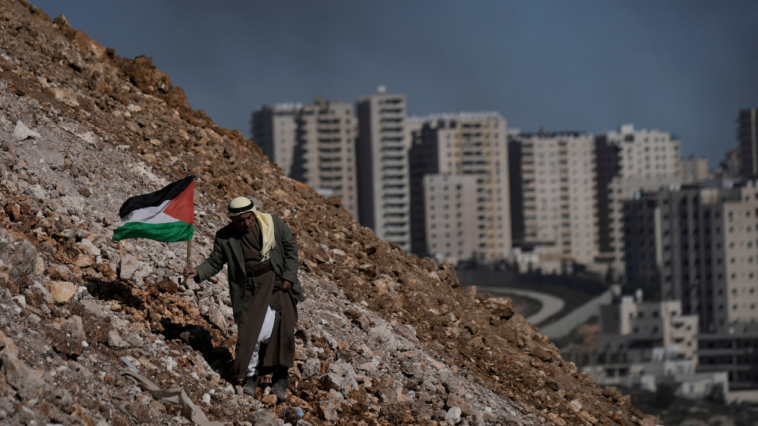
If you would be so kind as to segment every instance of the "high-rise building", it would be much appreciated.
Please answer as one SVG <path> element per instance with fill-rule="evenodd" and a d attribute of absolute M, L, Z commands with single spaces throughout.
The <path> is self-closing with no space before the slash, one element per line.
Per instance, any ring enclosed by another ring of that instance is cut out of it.
<path fill-rule="evenodd" d="M 740 175 L 745 179 L 750 179 L 758 177 L 758 108 L 745 109 L 740 110 L 737 122 L 738 124 L 737 135 L 740 146 L 740 152 L 741 166 Z"/>
<path fill-rule="evenodd" d="M 415 125 L 409 157 L 411 173 L 411 186 L 412 247 L 415 254 L 450 256 L 462 261 L 473 257 L 485 261 L 495 261 L 507 259 L 511 246 L 506 121 L 497 112 L 442 114 L 409 120 Z M 450 219 L 450 232 L 440 232 L 439 223 Z M 448 250 L 448 242 L 452 248 L 456 244 L 460 245 L 461 250 Z M 472 193 L 464 193 L 470 187 Z"/>
<path fill-rule="evenodd" d="M 678 183 L 681 179 L 680 152 L 680 143 L 674 135 L 656 130 L 636 130 L 632 124 L 624 124 L 616 131 L 609 132 L 595 136 L 597 173 L 597 200 L 599 249 L 604 260 L 608 261 L 618 275 L 623 275 L 623 262 L 616 255 L 623 252 L 623 238 L 619 239 L 613 231 L 620 229 L 623 237 L 623 224 L 621 220 L 622 202 L 629 194 L 642 190 L 653 190 L 664 184 Z"/>
<path fill-rule="evenodd" d="M 644 288 L 646 292 L 661 300 L 681 300 L 683 313 L 700 315 L 700 329 L 709 333 L 725 329 L 739 323 L 758 322 L 758 188 L 749 182 L 739 187 L 674 187 L 656 192 L 640 194 L 624 203 L 626 273 L 629 285 Z"/>
<path fill-rule="evenodd" d="M 425 215 L 425 254 L 440 260 L 455 264 L 460 261 L 472 259 L 478 251 L 477 238 L 477 177 L 472 175 L 434 174 L 423 176 L 423 190 L 424 200 L 422 204 Z"/>
<path fill-rule="evenodd" d="M 537 253 L 554 256 L 559 255 L 581 264 L 590 264 L 597 253 L 595 145 L 592 136 L 578 132 L 560 132 L 554 133 L 541 132 L 533 134 L 517 133 L 509 135 L 509 166 L 511 194 L 512 228 L 514 244 L 523 247 L 533 247 Z"/>
<path fill-rule="evenodd" d="M 397 245 L 406 251 L 411 249 L 410 205 L 407 140 L 405 124 L 406 118 L 406 103 L 404 94 L 386 94 L 383 86 L 376 94 L 359 99 L 357 103 L 359 129 L 356 150 L 359 201 L 358 206 L 360 223 L 374 230 L 375 235 Z"/>
<path fill-rule="evenodd" d="M 263 106 L 254 112 L 252 122 L 253 139 L 258 144 L 269 159 L 283 169 L 285 175 L 290 176 L 293 164 L 299 160 L 295 159 L 294 152 L 297 142 L 298 117 L 304 105 L 296 102 L 289 104 L 278 104 L 270 106 Z"/>
<path fill-rule="evenodd" d="M 710 172 L 707 158 L 694 158 L 681 158 L 681 182 L 684 184 L 691 184 L 705 182 L 709 179 Z"/>
<path fill-rule="evenodd" d="M 289 177 L 305 183 L 324 195 L 337 195 L 341 200 L 344 207 L 357 220 L 358 208 L 355 149 L 356 123 L 352 105 L 339 101 L 332 101 L 316 98 L 314 104 L 281 104 L 263 107 L 255 111 L 253 117 L 253 130 L 254 140 L 259 143 L 264 152 L 271 160 L 279 165 Z"/>
<path fill-rule="evenodd" d="M 613 251 L 604 253 L 606 262 L 610 263 L 614 277 L 624 276 L 626 272 L 625 253 L 625 228 L 623 202 L 641 191 L 651 192 L 681 184 L 681 176 L 670 175 L 672 176 L 649 176 L 622 178 L 614 178 L 608 186 L 608 203 L 611 207 L 608 211 L 608 220 L 610 235 L 610 245 Z"/>

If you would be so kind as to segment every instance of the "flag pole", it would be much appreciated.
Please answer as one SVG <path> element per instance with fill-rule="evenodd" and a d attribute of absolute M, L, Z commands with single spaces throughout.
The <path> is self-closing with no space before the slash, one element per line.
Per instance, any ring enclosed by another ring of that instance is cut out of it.
<path fill-rule="evenodd" d="M 190 268 L 191 266 L 190 259 L 191 253 L 192 239 L 188 240 L 187 248 L 186 263 L 186 268 Z"/>

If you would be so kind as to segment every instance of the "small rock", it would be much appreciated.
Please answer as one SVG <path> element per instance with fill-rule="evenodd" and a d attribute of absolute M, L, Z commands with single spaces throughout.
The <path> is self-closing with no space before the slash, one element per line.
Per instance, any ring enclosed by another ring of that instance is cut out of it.
<path fill-rule="evenodd" d="M 307 380 L 314 376 L 318 374 L 320 370 L 320 361 L 316 358 L 309 358 L 302 366 L 302 373 L 303 379 Z"/>
<path fill-rule="evenodd" d="M 317 413 L 320 418 L 325 421 L 334 422 L 338 421 L 338 416 L 335 408 L 333 403 L 329 402 L 320 402 L 317 408 Z"/>
<path fill-rule="evenodd" d="M 50 292 L 56 304 L 63 304 L 69 302 L 73 298 L 76 293 L 77 289 L 76 285 L 70 282 L 66 281 L 52 281 L 48 286 Z"/>
<path fill-rule="evenodd" d="M 144 342 L 142 338 L 137 335 L 136 333 L 128 332 L 123 334 L 123 340 L 125 340 L 131 347 L 138 348 L 142 346 Z"/>
<path fill-rule="evenodd" d="M 20 141 L 29 138 L 33 138 L 38 139 L 42 136 L 37 132 L 29 129 L 22 121 L 18 120 L 12 134 L 13 138 Z"/>
<path fill-rule="evenodd" d="M 120 264 L 119 273 L 119 277 L 122 279 L 127 280 L 132 278 L 138 270 L 142 268 L 143 262 L 137 260 L 134 256 L 130 254 L 126 254 L 121 260 Z"/>
<path fill-rule="evenodd" d="M 343 401 L 344 399 L 343 395 L 339 392 L 333 389 L 330 389 L 329 394 L 329 399 L 335 403 L 339 403 Z"/>
<path fill-rule="evenodd" d="M 84 333 L 84 327 L 82 324 L 82 318 L 78 315 L 72 315 L 71 318 L 67 319 L 65 325 L 64 323 L 63 329 L 75 339 L 81 342 L 87 339 L 87 337 Z"/>
<path fill-rule="evenodd" d="M 209 321 L 215 326 L 219 329 L 225 334 L 227 334 L 227 325 L 221 309 L 217 306 L 209 309 Z"/>
<path fill-rule="evenodd" d="M 110 330 L 108 333 L 108 346 L 116 349 L 120 349 L 129 347 L 129 343 L 123 340 L 119 334 L 116 330 Z"/>
<path fill-rule="evenodd" d="M 341 391 L 345 387 L 345 383 L 344 379 L 337 374 L 333 373 L 327 373 L 322 379 L 322 385 L 327 389 L 333 389 L 337 391 Z"/>
<path fill-rule="evenodd" d="M 29 367 L 15 356 L 6 351 L 2 356 L 2 366 L 8 383 L 13 386 L 22 398 L 28 400 L 40 397 L 46 383 Z"/>
<path fill-rule="evenodd" d="M 269 407 L 275 405 L 277 402 L 277 396 L 272 394 L 268 394 L 270 395 L 264 396 L 261 400 L 261 402 L 265 405 Z M 257 422 L 254 424 L 258 424 Z"/>
<path fill-rule="evenodd" d="M 251 418 L 253 424 L 257 426 L 278 426 L 277 418 L 274 414 L 262 409 L 254 412 Z M 275 395 L 273 399 L 276 399 Z"/>
<path fill-rule="evenodd" d="M 45 200 L 46 196 L 45 190 L 38 184 L 30 186 L 26 188 L 25 193 L 33 198 L 38 201 L 42 201 Z"/>
<path fill-rule="evenodd" d="M 450 425 L 454 425 L 460 423 L 461 419 L 461 415 L 462 411 L 459 407 L 451 407 L 447 412 L 445 417 L 445 421 Z"/>

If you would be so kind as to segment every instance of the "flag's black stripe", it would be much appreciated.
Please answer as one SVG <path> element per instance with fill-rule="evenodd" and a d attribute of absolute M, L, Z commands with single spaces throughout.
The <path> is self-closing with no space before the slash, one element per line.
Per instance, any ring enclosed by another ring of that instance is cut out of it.
<path fill-rule="evenodd" d="M 142 195 L 134 196 L 126 200 L 119 210 L 119 216 L 123 218 L 133 211 L 143 208 L 157 206 L 167 200 L 176 198 L 179 194 L 187 188 L 194 179 L 194 175 L 188 175 L 186 178 L 172 183 L 157 191 L 152 193 Z"/>

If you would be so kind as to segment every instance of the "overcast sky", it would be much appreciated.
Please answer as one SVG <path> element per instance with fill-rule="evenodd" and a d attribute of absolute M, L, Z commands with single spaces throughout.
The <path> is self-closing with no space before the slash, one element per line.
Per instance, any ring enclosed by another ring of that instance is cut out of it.
<path fill-rule="evenodd" d="M 513 128 L 600 132 L 617 128 L 621 123 L 672 132 L 681 138 L 683 155 L 706 156 L 715 167 L 727 149 L 736 147 L 736 117 L 740 108 L 758 107 L 758 1 L 518 1 L 370 1 L 352 0 L 266 1 L 91 1 L 31 0 L 53 17 L 64 13 L 72 25 L 126 58 L 146 54 L 186 92 L 192 108 L 205 110 L 218 124 L 252 135 L 249 124 L 252 111 L 265 104 L 284 102 L 310 102 L 317 95 L 349 102 L 375 92 L 378 85 L 385 85 L 390 93 L 406 93 L 410 115 L 463 111 L 499 111 Z"/>

